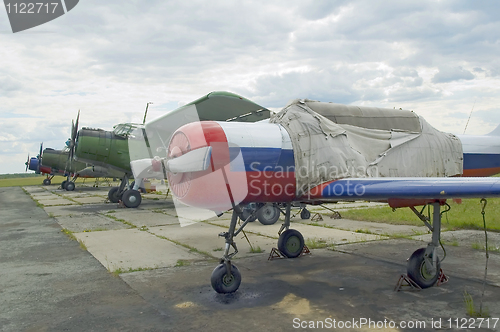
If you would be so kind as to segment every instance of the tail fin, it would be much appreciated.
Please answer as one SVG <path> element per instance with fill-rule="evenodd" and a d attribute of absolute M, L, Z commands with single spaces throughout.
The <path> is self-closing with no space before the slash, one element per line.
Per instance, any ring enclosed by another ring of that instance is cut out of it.
<path fill-rule="evenodd" d="M 500 125 L 498 125 L 493 131 L 487 134 L 489 136 L 500 136 Z"/>

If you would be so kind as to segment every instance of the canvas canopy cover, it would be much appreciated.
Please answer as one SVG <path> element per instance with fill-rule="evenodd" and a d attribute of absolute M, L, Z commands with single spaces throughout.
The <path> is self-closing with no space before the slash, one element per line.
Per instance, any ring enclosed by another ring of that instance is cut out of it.
<path fill-rule="evenodd" d="M 307 100 L 294 100 L 278 113 L 271 117 L 270 122 L 282 125 L 290 136 L 294 150 L 297 196 L 305 195 L 312 188 L 322 183 L 342 178 L 377 177 L 445 177 L 461 175 L 463 171 L 463 155 L 461 142 L 456 136 L 439 131 L 431 126 L 422 118 L 411 111 L 365 107 L 350 106 Z"/>

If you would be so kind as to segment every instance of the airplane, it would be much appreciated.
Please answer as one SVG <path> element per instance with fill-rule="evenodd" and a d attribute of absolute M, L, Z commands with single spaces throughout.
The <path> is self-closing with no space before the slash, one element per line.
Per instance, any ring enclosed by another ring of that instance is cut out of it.
<path fill-rule="evenodd" d="M 137 130 L 142 132 L 150 102 L 147 104 L 143 124 L 124 123 L 116 125 L 112 131 L 106 131 L 101 129 L 83 128 L 78 131 L 78 118 L 72 130 L 72 137 L 69 143 L 71 154 L 75 156 L 75 160 L 88 163 L 101 168 L 121 173 L 121 181 L 120 186 L 111 188 L 107 195 L 110 201 L 116 203 L 121 200 L 126 207 L 135 208 L 141 204 L 142 198 L 138 189 L 142 187 L 142 181 L 134 181 L 130 186 L 128 182 L 133 174 L 130 166 L 129 143 L 128 137 Z M 249 122 L 269 117 L 270 111 L 252 102 L 232 93 L 224 92 L 213 92 L 184 106 L 181 109 L 198 105 L 204 114 L 214 120 L 226 120 L 226 118 L 221 118 L 218 113 L 226 114 L 225 109 L 231 107 L 231 116 L 233 121 L 245 121 Z M 206 99 L 213 102 L 208 108 L 204 108 Z M 253 112 L 258 115 L 247 114 Z M 238 107 L 233 107 L 236 102 Z"/>
<path fill-rule="evenodd" d="M 69 152 L 67 149 L 59 150 L 51 148 L 43 149 L 43 142 L 40 146 L 40 153 L 35 157 L 28 158 L 26 164 L 26 171 L 29 170 L 35 171 L 36 174 L 46 174 L 47 176 L 43 181 L 43 185 L 50 185 L 55 175 L 58 175 L 68 177 L 70 176 L 76 179 L 77 177 L 88 178 L 113 177 L 121 175 L 116 173 L 111 173 L 98 167 L 75 161 L 68 167 Z M 67 186 L 67 179 L 61 182 L 61 188 L 68 190 L 74 190 L 74 182 Z"/>
<path fill-rule="evenodd" d="M 407 275 L 423 289 L 435 285 L 440 273 L 440 261 L 437 250 L 440 245 L 442 205 L 449 209 L 446 199 L 499 197 L 500 193 L 500 178 L 485 178 L 500 173 L 500 126 L 487 136 L 452 135 L 437 130 L 412 111 L 344 105 L 296 99 L 266 122 L 244 123 L 216 121 L 182 121 L 180 112 L 165 116 L 145 125 L 144 144 L 134 143 L 137 150 L 130 153 L 140 157 L 130 161 L 135 178 L 167 178 L 179 214 L 179 207 L 188 207 L 185 211 L 205 209 L 218 216 L 229 210 L 232 214 L 229 230 L 218 235 L 225 239 L 224 253 L 211 276 L 211 284 L 216 293 L 234 293 L 241 285 L 241 274 L 232 261 L 238 250 L 234 239 L 259 211 L 255 204 L 283 204 L 285 219 L 279 230 L 278 249 L 285 257 L 296 258 L 303 252 L 304 236 L 290 225 L 290 211 L 293 203 L 320 204 L 330 202 L 358 200 L 384 202 L 395 208 L 409 207 L 424 223 L 432 233 L 432 240 L 428 245 L 413 252 L 407 263 Z M 182 109 L 186 118 L 194 120 L 198 114 L 195 108 Z M 424 215 L 424 207 L 433 206 L 432 218 Z M 237 228 L 238 219 L 246 220 Z M 243 211 L 247 210 L 246 218 L 242 218 Z M 132 139 L 139 140 L 139 134 Z"/>

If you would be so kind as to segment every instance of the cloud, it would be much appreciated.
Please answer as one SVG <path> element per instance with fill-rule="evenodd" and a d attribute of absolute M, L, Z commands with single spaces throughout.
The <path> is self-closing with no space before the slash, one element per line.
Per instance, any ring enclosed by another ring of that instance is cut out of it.
<path fill-rule="evenodd" d="M 448 83 L 453 81 L 462 80 L 472 80 L 475 76 L 468 70 L 464 69 L 461 67 L 452 67 L 444 66 L 439 69 L 438 73 L 436 73 L 432 79 L 432 83 Z"/>

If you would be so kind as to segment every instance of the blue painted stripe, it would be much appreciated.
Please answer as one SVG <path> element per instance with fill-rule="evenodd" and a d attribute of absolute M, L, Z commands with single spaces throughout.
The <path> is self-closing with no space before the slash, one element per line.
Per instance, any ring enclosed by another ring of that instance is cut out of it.
<path fill-rule="evenodd" d="M 500 196 L 500 178 L 370 178 L 366 179 L 344 179 L 335 181 L 327 185 L 322 192 L 322 197 L 327 198 L 342 199 L 383 200 L 391 198 L 408 199 L 434 199 L 488 197 L 496 197 Z"/>
<path fill-rule="evenodd" d="M 493 168 L 500 167 L 500 154 L 487 154 L 467 153 L 463 153 L 464 160 L 463 167 L 465 170 L 474 169 L 478 169 Z"/>
<path fill-rule="evenodd" d="M 295 164 L 294 159 L 293 150 L 289 149 L 273 148 L 247 147 L 229 147 L 230 155 L 230 159 L 234 160 L 241 151 L 244 167 L 244 171 L 250 172 L 251 171 L 261 171 L 284 172 L 288 171 L 293 173 Z M 232 162 L 232 171 L 243 171 L 243 167 L 235 162 Z"/>

